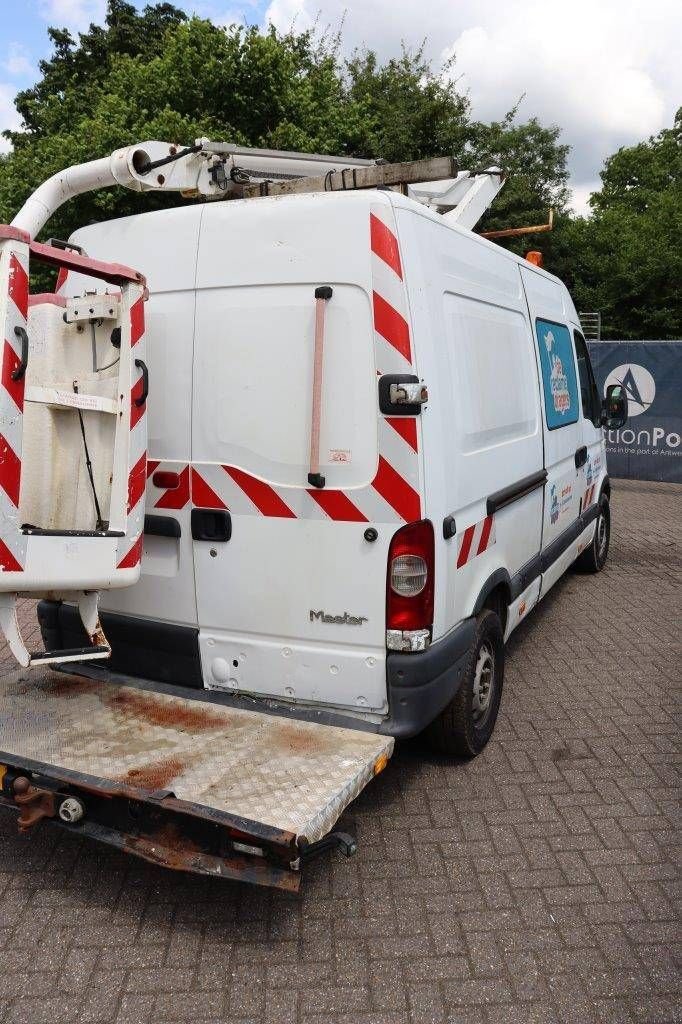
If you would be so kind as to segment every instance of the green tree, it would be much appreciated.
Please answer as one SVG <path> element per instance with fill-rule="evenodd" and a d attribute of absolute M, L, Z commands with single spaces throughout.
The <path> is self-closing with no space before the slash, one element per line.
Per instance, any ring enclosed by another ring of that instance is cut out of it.
<path fill-rule="evenodd" d="M 336 153 L 399 160 L 453 152 L 464 166 L 501 161 L 513 170 L 503 207 L 490 223 L 512 214 L 514 223 L 527 223 L 544 216 L 550 199 L 561 206 L 565 199 L 565 147 L 558 146 L 556 129 L 545 129 L 535 120 L 518 125 L 515 110 L 495 126 L 471 122 L 468 100 L 456 90 L 454 74 L 435 74 L 419 49 L 381 64 L 373 52 L 358 52 L 345 62 L 340 57 L 340 36 L 236 27 L 226 30 L 200 18 L 188 19 L 168 2 L 149 5 L 141 13 L 124 0 L 110 0 L 105 26 L 93 26 L 76 41 L 64 30 L 50 29 L 55 54 L 41 65 L 41 80 L 16 98 L 23 126 L 9 135 L 14 150 L 0 161 L 0 219 L 10 219 L 40 182 L 65 166 L 98 157 L 124 145 L 152 137 L 186 144 L 203 135 L 256 146 Z M 122 190 L 107 190 L 77 198 L 55 214 L 46 229 L 54 236 L 65 237 L 78 225 L 135 212 L 143 208 L 138 197 Z M 182 203 L 180 196 L 146 196 L 144 209 Z"/>
<path fill-rule="evenodd" d="M 672 126 L 639 145 L 620 149 L 607 159 L 601 174 L 602 188 L 591 197 L 592 218 L 577 218 L 565 231 L 563 261 L 568 264 L 565 273 L 580 308 L 602 312 L 603 337 L 666 339 L 682 338 L 682 304 L 679 297 L 682 273 L 682 112 L 680 108 Z"/>

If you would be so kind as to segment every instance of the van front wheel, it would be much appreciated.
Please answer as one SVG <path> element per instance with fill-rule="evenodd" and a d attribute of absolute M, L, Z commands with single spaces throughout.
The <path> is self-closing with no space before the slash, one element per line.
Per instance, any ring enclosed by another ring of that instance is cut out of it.
<path fill-rule="evenodd" d="M 608 497 L 604 494 L 600 498 L 593 539 L 590 544 L 576 560 L 575 565 L 578 570 L 587 573 L 596 573 L 602 570 L 606 563 L 610 544 L 610 509 Z"/>
<path fill-rule="evenodd" d="M 485 609 L 477 618 L 477 628 L 462 682 L 456 696 L 427 729 L 426 736 L 431 746 L 441 753 L 470 758 L 481 752 L 493 733 L 502 695 L 504 672 L 504 645 L 502 628 L 498 614 Z"/>

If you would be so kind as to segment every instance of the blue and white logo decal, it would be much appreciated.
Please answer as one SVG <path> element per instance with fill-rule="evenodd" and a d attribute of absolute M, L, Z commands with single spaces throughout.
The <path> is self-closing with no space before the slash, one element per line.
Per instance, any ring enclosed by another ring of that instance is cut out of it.
<path fill-rule="evenodd" d="M 571 337 L 567 328 L 559 324 L 539 319 L 535 323 L 542 371 L 546 418 L 548 428 L 552 429 L 576 422 L 578 418 L 578 393 Z"/>

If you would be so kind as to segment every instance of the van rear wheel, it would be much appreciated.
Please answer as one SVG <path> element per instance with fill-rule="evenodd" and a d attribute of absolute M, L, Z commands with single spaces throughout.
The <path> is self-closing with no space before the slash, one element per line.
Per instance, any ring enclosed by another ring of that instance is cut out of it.
<path fill-rule="evenodd" d="M 602 570 L 607 562 L 610 540 L 610 507 L 608 498 L 604 493 L 600 498 L 598 511 L 593 538 L 589 546 L 583 551 L 574 564 L 579 571 L 590 573 L 596 573 Z"/>
<path fill-rule="evenodd" d="M 501 701 L 504 673 L 504 644 L 502 627 L 498 615 L 491 610 L 484 610 L 477 618 L 477 628 L 462 682 L 455 697 L 426 730 L 426 737 L 433 749 L 445 754 L 471 758 L 481 752 L 493 733 Z"/>

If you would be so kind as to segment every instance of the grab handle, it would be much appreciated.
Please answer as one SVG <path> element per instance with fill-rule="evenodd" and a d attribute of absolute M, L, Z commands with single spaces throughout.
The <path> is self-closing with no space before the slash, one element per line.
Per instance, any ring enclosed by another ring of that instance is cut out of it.
<path fill-rule="evenodd" d="M 135 364 L 136 368 L 140 369 L 142 373 L 142 382 L 143 380 L 142 392 L 139 396 L 135 398 L 134 403 L 138 408 L 144 405 L 147 399 L 149 392 L 149 379 L 148 368 L 142 359 L 135 359 Z"/>
<path fill-rule="evenodd" d="M 21 339 L 21 359 L 19 364 L 11 374 L 11 379 L 14 381 L 20 381 L 24 376 L 27 368 L 28 360 L 29 340 L 27 332 L 24 327 L 16 326 L 14 330 L 15 335 Z"/>

